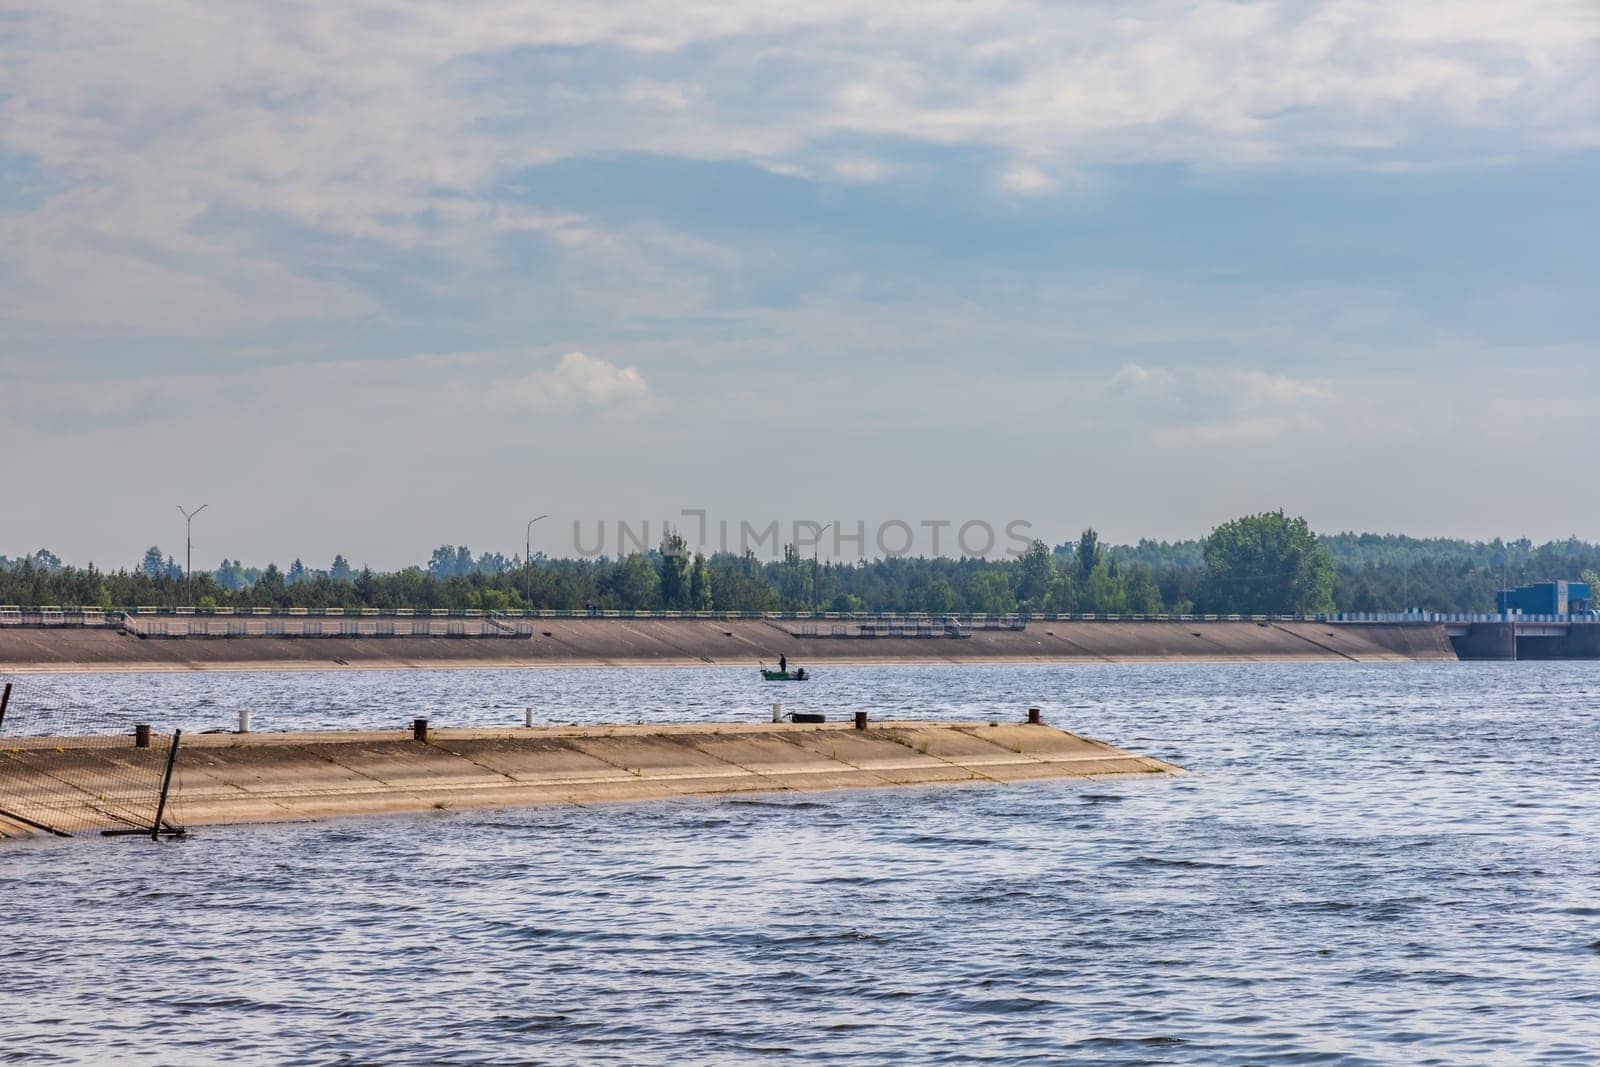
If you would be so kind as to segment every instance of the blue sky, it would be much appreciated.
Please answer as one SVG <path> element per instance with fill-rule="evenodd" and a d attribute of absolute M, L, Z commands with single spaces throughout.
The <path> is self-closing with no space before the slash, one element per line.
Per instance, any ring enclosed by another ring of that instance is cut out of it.
<path fill-rule="evenodd" d="M 671 5 L 647 3 L 340 5 L 12 5 L 0 41 L 0 421 L 5 497 L 0 554 L 47 545 L 69 558 L 121 565 L 182 535 L 173 504 L 209 502 L 196 559 L 413 562 L 444 540 L 510 553 L 529 515 L 549 511 L 538 548 L 567 552 L 572 520 L 671 518 L 692 507 L 732 520 L 1027 520 L 1052 543 L 1091 523 L 1112 539 L 1194 537 L 1230 515 L 1283 506 L 1322 528 L 1469 536 L 1600 536 L 1600 497 L 1589 489 L 1599 395 L 1600 10 L 1591 3 L 1289 3 Z"/>

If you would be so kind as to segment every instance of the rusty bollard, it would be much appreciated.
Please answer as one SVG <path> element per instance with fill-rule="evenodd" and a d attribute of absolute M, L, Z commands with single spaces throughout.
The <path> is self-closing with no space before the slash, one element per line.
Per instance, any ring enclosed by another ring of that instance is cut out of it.
<path fill-rule="evenodd" d="M 1040 707 L 1029 707 L 1027 710 L 1027 723 L 1036 725 L 1041 724 L 1042 720 L 1041 711 Z"/>
<path fill-rule="evenodd" d="M 865 730 L 867 726 L 867 712 L 863 711 L 858 711 L 854 713 L 854 727 L 858 730 Z"/>
<path fill-rule="evenodd" d="M 135 729 L 135 744 L 137 748 L 144 748 L 146 749 L 151 747 L 151 726 L 148 724 L 136 724 Z"/>
<path fill-rule="evenodd" d="M 426 742 L 428 738 L 428 726 L 429 720 L 425 718 L 417 718 L 413 720 L 412 728 L 414 740 L 421 742 Z"/>

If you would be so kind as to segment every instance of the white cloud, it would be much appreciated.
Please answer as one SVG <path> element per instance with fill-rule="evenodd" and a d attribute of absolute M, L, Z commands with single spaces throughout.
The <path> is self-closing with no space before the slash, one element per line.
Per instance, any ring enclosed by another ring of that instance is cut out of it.
<path fill-rule="evenodd" d="M 895 168 L 881 160 L 869 158 L 852 157 L 837 160 L 832 163 L 833 172 L 840 180 L 851 183 L 872 183 L 885 180 L 893 174 Z"/>
<path fill-rule="evenodd" d="M 604 359 L 589 356 L 581 352 L 571 352 L 562 356 L 554 367 L 502 382 L 493 387 L 493 398 L 500 403 L 543 410 L 580 408 L 598 410 L 637 409 L 652 403 L 652 390 L 637 368 L 619 366 Z"/>
<path fill-rule="evenodd" d="M 1037 167 L 1024 163 L 1017 163 L 1001 173 L 1000 180 L 1001 187 L 1008 192 L 1025 196 L 1046 194 L 1055 191 L 1057 183 L 1049 174 Z"/>
<path fill-rule="evenodd" d="M 278 305 L 280 319 L 361 315 L 360 297 L 285 260 L 273 237 L 288 227 L 354 244 L 358 273 L 384 261 L 364 243 L 482 267 L 508 231 L 533 232 L 573 255 L 597 225 L 518 209 L 505 192 L 508 180 L 552 160 L 628 152 L 752 163 L 776 171 L 876 182 L 897 176 L 875 142 L 969 147 L 995 154 L 1000 189 L 1028 196 L 1051 192 L 1062 176 L 1121 161 L 1173 161 L 1213 166 L 1353 166 L 1398 169 L 1579 149 L 1600 139 L 1600 10 L 1589 0 L 1320 0 L 1299 4 L 1181 0 L 1066 5 L 1000 0 L 785 4 L 492 0 L 470 5 L 423 0 L 399 8 L 370 0 L 314 9 L 260 1 L 221 6 L 178 0 L 158 6 L 91 1 L 9 8 L 0 83 L 0 149 L 28 161 L 33 204 L 0 215 L 0 268 L 8 277 L 0 314 L 16 319 L 171 329 L 172 308 L 189 308 L 201 327 L 251 319 L 247 304 Z M 116 279 L 77 269 L 86 256 L 140 258 L 129 299 L 116 299 Z"/>
<path fill-rule="evenodd" d="M 1233 368 L 1152 368 L 1130 363 L 1117 371 L 1107 384 L 1108 397 L 1126 403 L 1137 422 L 1153 432 L 1158 443 L 1171 446 L 1269 440 L 1292 433 L 1319 430 L 1338 395 L 1327 380 L 1301 378 Z"/>

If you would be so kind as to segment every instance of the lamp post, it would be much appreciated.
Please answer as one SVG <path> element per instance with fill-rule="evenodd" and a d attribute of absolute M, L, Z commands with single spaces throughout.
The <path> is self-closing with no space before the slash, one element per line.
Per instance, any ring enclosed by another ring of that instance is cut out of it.
<path fill-rule="evenodd" d="M 830 522 L 818 531 L 817 540 L 814 544 L 813 573 L 813 612 L 819 610 L 818 588 L 820 542 L 823 534 L 836 523 Z"/>
<path fill-rule="evenodd" d="M 531 608 L 532 577 L 531 558 L 531 531 L 534 524 L 549 515 L 543 514 L 527 521 L 525 532 L 525 549 L 524 564 L 526 575 L 525 611 Z"/>
<path fill-rule="evenodd" d="M 203 504 L 192 511 L 187 511 L 179 504 L 178 509 L 184 516 L 186 520 L 186 580 L 187 590 L 186 594 L 191 607 L 193 603 L 192 590 L 192 519 L 209 505 Z"/>

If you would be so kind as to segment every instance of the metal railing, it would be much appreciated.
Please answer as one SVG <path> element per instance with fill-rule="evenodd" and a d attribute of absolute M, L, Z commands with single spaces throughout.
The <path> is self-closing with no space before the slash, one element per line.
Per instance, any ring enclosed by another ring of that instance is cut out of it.
<path fill-rule="evenodd" d="M 1009 613 L 933 612 L 680 611 L 672 610 L 565 609 L 495 610 L 435 608 L 309 608 L 150 606 L 115 608 L 52 605 L 36 606 L 0 605 L 0 626 L 83 628 L 119 628 L 151 619 L 255 618 L 344 619 L 354 620 L 432 618 L 480 620 L 495 629 L 532 630 L 533 623 L 518 620 L 557 618 L 609 618 L 695 620 L 767 619 L 772 620 L 818 620 L 898 627 L 941 624 L 948 620 L 976 630 L 1020 629 L 1029 622 L 1259 622 L 1376 623 L 1501 623 L 1510 622 L 1568 624 L 1600 623 L 1600 617 L 1593 613 L 1566 614 L 1394 612 L 1312 614 L 1134 614 L 1013 612 Z"/>

